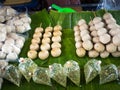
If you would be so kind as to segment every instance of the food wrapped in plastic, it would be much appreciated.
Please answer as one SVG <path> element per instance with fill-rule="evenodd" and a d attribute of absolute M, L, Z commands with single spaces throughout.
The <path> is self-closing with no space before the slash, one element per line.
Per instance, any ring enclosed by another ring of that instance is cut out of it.
<path fill-rule="evenodd" d="M 118 77 L 120 80 L 120 66 L 117 67 L 118 71 Z"/>
<path fill-rule="evenodd" d="M 8 64 L 9 63 L 4 60 L 0 60 L 0 77 L 3 77 L 5 73 L 5 68 Z"/>
<path fill-rule="evenodd" d="M 113 81 L 118 79 L 118 72 L 117 68 L 114 64 L 110 64 L 110 65 L 103 66 L 101 69 L 100 74 L 100 84 L 105 84 L 105 83 Z"/>
<path fill-rule="evenodd" d="M 63 68 L 61 64 L 55 63 L 49 66 L 50 73 L 50 77 L 58 83 L 64 87 L 66 87 L 67 79 L 67 77 L 65 69 Z"/>
<path fill-rule="evenodd" d="M 64 64 L 64 67 L 66 70 L 67 75 L 70 80 L 78 86 L 80 86 L 80 69 L 79 65 L 76 61 L 70 60 L 68 61 Z"/>
<path fill-rule="evenodd" d="M 38 67 L 38 69 L 37 67 L 33 73 L 33 77 L 32 77 L 34 82 L 40 84 L 42 84 L 52 86 L 50 76 L 49 69 L 48 68 Z"/>
<path fill-rule="evenodd" d="M 91 59 L 93 60 L 90 60 L 85 64 L 84 68 L 84 72 L 85 76 L 86 84 L 93 80 L 100 72 L 101 68 L 100 63 L 101 65 L 101 61 L 99 60 Z"/>
<path fill-rule="evenodd" d="M 34 63 L 31 59 L 27 58 L 20 58 L 19 62 L 20 62 L 18 66 L 19 69 L 22 74 L 29 83 L 30 81 L 30 80 L 32 77 L 33 71 L 37 68 L 37 64 Z"/>
<path fill-rule="evenodd" d="M 5 69 L 5 71 L 4 78 L 18 86 L 20 86 L 21 77 L 22 77 L 21 73 L 19 72 L 18 68 L 12 65 L 8 65 Z"/>

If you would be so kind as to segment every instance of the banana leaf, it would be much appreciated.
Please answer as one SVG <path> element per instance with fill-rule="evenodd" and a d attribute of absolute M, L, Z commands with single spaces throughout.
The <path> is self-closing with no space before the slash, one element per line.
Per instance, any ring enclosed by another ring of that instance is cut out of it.
<path fill-rule="evenodd" d="M 59 63 L 63 65 L 65 62 L 72 59 L 79 63 L 79 64 L 81 68 L 81 72 L 83 72 L 83 69 L 86 62 L 91 59 L 86 55 L 85 57 L 81 58 L 79 58 L 76 54 L 75 47 L 74 42 L 75 44 L 74 37 L 73 27 L 81 17 L 87 21 L 87 24 L 90 19 L 90 15 L 93 19 L 94 15 L 93 12 L 89 11 L 84 11 L 76 13 L 60 13 L 53 11 L 52 10 L 49 14 L 46 10 L 43 10 L 39 12 L 35 12 L 35 13 L 31 15 L 32 22 L 31 25 L 32 29 L 28 32 L 29 36 L 29 37 L 26 41 L 24 46 L 21 52 L 20 57 L 27 57 L 27 52 L 29 49 L 30 42 L 35 29 L 37 27 L 42 23 L 42 27 L 45 28 L 45 27 L 50 25 L 53 26 L 57 24 L 63 25 L 61 26 L 63 27 L 62 34 L 62 43 L 61 41 L 62 47 L 62 53 L 60 57 L 54 58 L 50 55 L 47 59 L 43 61 L 38 58 L 33 61 L 39 66 L 43 67 L 47 67 L 51 64 L 55 63 Z M 78 87 L 75 85 L 70 81 L 67 82 L 67 84 L 66 88 L 63 87 L 56 83 L 57 82 L 52 81 L 53 86 L 49 87 L 51 86 L 40 85 L 35 83 L 31 80 L 31 82 L 29 83 L 25 80 L 23 79 L 21 83 L 21 87 L 18 87 L 12 84 L 5 80 L 3 84 L 2 90 L 13 90 L 13 88 L 16 90 L 23 90 L 21 89 L 30 90 L 119 90 L 120 87 L 118 82 L 116 81 L 111 82 L 104 85 L 99 85 L 99 77 L 97 77 L 91 82 L 87 84 L 85 84 L 85 80 L 84 73 L 81 73 L 81 87 Z M 102 61 L 102 65 L 111 64 L 111 63 L 116 65 L 116 66 L 120 65 L 120 58 L 115 58 L 111 56 L 107 57 L 109 58 L 101 59 L 100 57 L 94 58 Z M 114 18 L 116 18 L 118 24 L 120 24 L 120 11 L 108 11 L 111 12 Z M 97 16 L 101 16 L 106 12 L 103 10 L 98 10 L 100 11 L 95 11 L 96 15 Z"/>

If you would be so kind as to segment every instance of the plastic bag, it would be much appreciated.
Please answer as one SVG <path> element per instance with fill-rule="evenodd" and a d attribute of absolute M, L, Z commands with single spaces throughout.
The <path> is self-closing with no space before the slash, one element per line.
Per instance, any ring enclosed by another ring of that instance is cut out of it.
<path fill-rule="evenodd" d="M 89 61 L 85 64 L 84 68 L 84 72 L 85 76 L 86 84 L 93 80 L 100 72 L 101 68 L 100 63 L 101 65 L 101 61 L 93 59 Z"/>
<path fill-rule="evenodd" d="M 118 77 L 120 80 L 120 66 L 117 67 L 118 71 Z"/>
<path fill-rule="evenodd" d="M 20 86 L 21 77 L 22 77 L 21 73 L 19 72 L 18 68 L 12 65 L 8 65 L 5 69 L 5 71 L 4 78 L 18 86 Z"/>
<path fill-rule="evenodd" d="M 37 68 L 37 64 L 34 63 L 31 59 L 27 58 L 20 58 L 19 62 L 20 60 L 20 62 L 18 66 L 19 69 L 22 74 L 29 83 L 30 81 L 30 80 L 32 77 L 33 71 Z"/>
<path fill-rule="evenodd" d="M 98 3 L 97 9 L 101 9 L 112 10 L 120 10 L 120 1 L 118 0 L 100 0 L 99 5 Z"/>
<path fill-rule="evenodd" d="M 118 72 L 117 68 L 114 64 L 110 64 L 110 65 L 103 66 L 101 69 L 100 74 L 100 84 L 105 84 L 105 83 L 113 81 L 118 79 Z"/>
<path fill-rule="evenodd" d="M 47 68 L 40 67 L 36 68 L 33 74 L 33 78 L 32 76 L 34 82 L 40 84 L 42 84 L 52 86 L 50 76 L 49 69 Z"/>
<path fill-rule="evenodd" d="M 50 73 L 50 77 L 58 83 L 64 87 L 66 87 L 67 79 L 67 77 L 65 69 L 63 68 L 61 64 L 55 63 L 49 66 Z"/>
<path fill-rule="evenodd" d="M 73 61 L 74 60 L 71 60 L 67 61 L 64 65 L 64 67 L 66 70 L 67 75 L 70 80 L 78 86 L 80 86 L 80 68 L 77 62 Z"/>

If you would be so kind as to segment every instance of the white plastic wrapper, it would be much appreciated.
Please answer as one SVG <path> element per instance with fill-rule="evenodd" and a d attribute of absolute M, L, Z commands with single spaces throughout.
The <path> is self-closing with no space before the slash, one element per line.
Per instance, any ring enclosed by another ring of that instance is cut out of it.
<path fill-rule="evenodd" d="M 108 65 L 104 66 L 101 68 L 100 75 L 100 84 L 104 84 L 118 79 L 118 71 L 117 67 L 113 64 Z"/>
<path fill-rule="evenodd" d="M 31 79 L 33 74 L 33 71 L 38 67 L 37 64 L 34 63 L 31 59 L 27 58 L 20 58 L 19 62 L 20 62 L 18 66 L 19 70 L 28 82 L 30 82 Z"/>
<path fill-rule="evenodd" d="M 62 86 L 65 87 L 66 87 L 67 79 L 67 75 L 65 70 L 62 66 L 61 64 L 55 63 L 51 65 L 49 65 L 50 75 L 50 77 Z"/>
<path fill-rule="evenodd" d="M 64 69 L 65 67 L 66 71 L 68 77 L 72 82 L 78 86 L 80 86 L 80 69 L 79 65 L 76 61 L 71 60 L 67 61 L 64 65 Z"/>
<path fill-rule="evenodd" d="M 84 72 L 85 76 L 86 84 L 93 80 L 100 72 L 101 71 L 101 67 L 100 64 L 101 66 L 101 61 L 99 60 L 91 59 L 93 60 L 89 60 L 85 65 L 84 68 Z"/>
<path fill-rule="evenodd" d="M 34 82 L 40 84 L 49 85 L 47 86 L 52 86 L 50 76 L 49 69 L 47 68 L 39 67 L 35 69 L 33 73 L 33 76 L 32 77 Z"/>

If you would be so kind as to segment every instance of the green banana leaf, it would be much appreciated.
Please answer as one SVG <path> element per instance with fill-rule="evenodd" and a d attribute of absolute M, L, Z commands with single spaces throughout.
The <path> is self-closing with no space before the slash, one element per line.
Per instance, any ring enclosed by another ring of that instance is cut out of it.
<path fill-rule="evenodd" d="M 22 79 L 20 87 L 18 87 L 5 80 L 3 84 L 2 90 L 23 90 L 23 89 L 26 90 L 119 90 L 120 88 L 119 82 L 117 81 L 111 82 L 103 85 L 99 85 L 99 77 L 97 77 L 91 82 L 87 84 L 85 84 L 85 79 L 83 71 L 83 67 L 87 61 L 91 59 L 86 55 L 85 57 L 81 58 L 80 58 L 76 55 L 75 48 L 74 33 L 72 28 L 77 22 L 80 18 L 86 19 L 87 23 L 90 19 L 90 15 L 93 19 L 94 15 L 93 12 L 89 11 L 84 11 L 77 13 L 60 13 L 53 11 L 52 10 L 49 14 L 46 10 L 43 10 L 39 12 L 35 12 L 35 13 L 31 15 L 32 22 L 31 25 L 32 29 L 28 32 L 29 36 L 29 37 L 26 41 L 24 46 L 21 52 L 20 57 L 27 57 L 27 53 L 29 49 L 29 46 L 31 42 L 32 36 L 36 27 L 38 27 L 42 22 L 42 27 L 44 28 L 50 25 L 53 26 L 57 24 L 63 25 L 61 26 L 63 27 L 62 34 L 62 43 L 61 41 L 62 47 L 62 53 L 60 57 L 54 58 L 51 56 L 45 60 L 41 60 L 38 58 L 34 60 L 37 65 L 40 66 L 44 67 L 48 67 L 48 65 L 55 63 L 59 63 L 63 64 L 67 61 L 70 60 L 74 60 L 78 62 L 80 67 L 81 67 L 81 87 L 78 87 L 74 84 L 68 79 L 67 82 L 67 87 L 65 88 L 61 86 L 54 81 L 52 81 L 53 86 L 47 86 L 34 83 L 31 79 L 30 83 L 28 83 L 23 77 Z M 99 57 L 95 58 L 102 61 L 102 65 L 104 65 L 112 63 L 116 65 L 116 66 L 120 65 L 120 56 L 119 58 L 115 58 L 111 56 L 107 57 L 109 58 L 103 59 L 102 59 Z M 120 11 L 110 11 L 112 14 L 114 18 L 116 18 L 118 24 L 120 24 Z M 106 12 L 103 10 L 98 10 L 100 11 L 96 11 L 96 16 L 101 16 Z"/>

